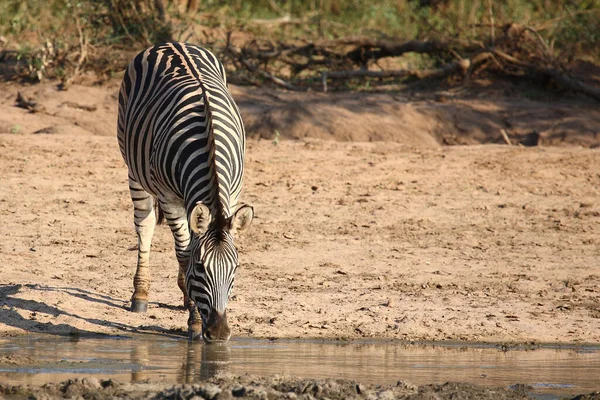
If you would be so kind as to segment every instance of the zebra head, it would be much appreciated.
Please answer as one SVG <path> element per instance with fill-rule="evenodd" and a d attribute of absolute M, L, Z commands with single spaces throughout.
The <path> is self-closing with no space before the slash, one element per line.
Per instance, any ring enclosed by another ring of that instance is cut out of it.
<path fill-rule="evenodd" d="M 191 254 L 186 277 L 187 290 L 189 298 L 193 301 L 199 312 L 202 322 L 202 337 L 206 343 L 230 340 L 231 332 L 227 324 L 226 307 L 233 287 L 235 275 L 238 265 L 238 253 L 234 243 L 234 235 L 239 231 L 246 229 L 250 224 L 254 215 L 253 208 L 248 205 L 243 205 L 231 216 L 226 218 L 222 216 L 213 217 L 208 207 L 203 202 L 198 202 L 191 213 L 190 220 L 190 227 L 192 231 Z M 190 337 L 197 336 L 197 333 L 190 331 Z"/>

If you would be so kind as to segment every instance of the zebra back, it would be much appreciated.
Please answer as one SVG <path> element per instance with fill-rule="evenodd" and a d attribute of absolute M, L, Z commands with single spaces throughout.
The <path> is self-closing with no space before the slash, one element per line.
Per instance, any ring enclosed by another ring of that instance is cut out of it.
<path fill-rule="evenodd" d="M 239 110 L 227 88 L 227 82 L 224 67 L 212 53 L 198 46 L 182 43 L 167 43 L 149 48 L 134 58 L 123 81 L 119 97 L 119 143 L 134 179 L 152 194 L 163 189 L 155 186 L 157 182 L 182 198 L 189 196 L 186 200 L 186 207 L 189 214 L 197 201 L 202 201 L 208 204 L 214 217 L 219 221 L 231 217 L 237 205 L 242 188 L 243 162 L 245 147 L 245 131 Z M 174 169 L 170 164 L 179 145 L 195 138 L 208 145 L 206 154 L 193 161 L 177 160 L 188 167 L 186 171 L 180 166 Z M 189 175 L 194 166 L 205 162 L 209 164 L 208 173 L 200 178 L 212 189 L 210 194 L 200 191 L 185 194 L 186 179 L 196 178 Z M 139 151 L 141 140 L 148 142 L 150 155 L 144 159 L 133 151 Z M 189 128 L 193 124 L 204 127 L 201 132 Z M 190 129 L 189 133 L 181 134 L 184 129 Z M 179 143 L 174 146 L 175 136 Z"/>

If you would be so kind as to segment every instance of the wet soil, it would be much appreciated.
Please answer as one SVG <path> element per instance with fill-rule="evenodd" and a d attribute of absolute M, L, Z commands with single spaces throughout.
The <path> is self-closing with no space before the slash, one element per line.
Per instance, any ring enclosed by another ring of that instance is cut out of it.
<path fill-rule="evenodd" d="M 520 386 L 515 390 L 500 388 L 491 389 L 467 383 L 453 382 L 442 384 L 416 386 L 402 380 L 392 385 L 366 385 L 351 380 L 333 379 L 314 380 L 282 376 L 263 377 L 246 375 L 212 379 L 204 383 L 177 385 L 173 386 L 157 383 L 121 383 L 110 380 L 99 380 L 94 378 L 74 379 L 59 383 L 47 384 L 42 387 L 0 385 L 0 394 L 16 399 L 80 398 L 93 399 L 123 398 L 130 399 L 220 399 L 246 398 L 251 399 L 387 399 L 420 400 L 446 399 L 461 400 L 512 400 L 531 399 Z M 577 399 L 600 399 L 600 393 L 594 393 Z"/>
<path fill-rule="evenodd" d="M 243 375 L 268 376 L 283 374 L 300 378 L 322 378 L 347 379 L 367 384 L 391 384 L 401 379 L 416 385 L 439 384 L 451 381 L 459 381 L 489 387 L 526 387 L 529 394 L 556 398 L 597 390 L 600 371 L 600 346 L 515 346 L 511 348 L 495 345 L 456 343 L 401 343 L 383 340 L 356 341 L 343 343 L 339 341 L 319 341 L 235 339 L 226 344 L 206 345 L 181 338 L 152 335 L 134 335 L 130 337 L 97 338 L 51 337 L 39 334 L 0 339 L 0 382 L 16 385 L 39 385 L 64 381 L 75 376 L 82 378 L 109 379 L 120 382 L 146 382 L 159 381 L 165 384 L 201 383 L 213 378 Z"/>

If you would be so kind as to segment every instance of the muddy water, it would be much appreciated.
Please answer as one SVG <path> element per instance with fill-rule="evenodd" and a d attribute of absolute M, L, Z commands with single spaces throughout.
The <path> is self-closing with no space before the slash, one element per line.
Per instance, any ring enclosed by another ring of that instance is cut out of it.
<path fill-rule="evenodd" d="M 0 383 L 21 384 L 40 384 L 87 376 L 128 382 L 148 379 L 173 383 L 187 383 L 204 380 L 221 373 L 262 375 L 285 374 L 308 378 L 347 378 L 366 383 L 393 383 L 401 379 L 417 385 L 450 381 L 463 381 L 481 385 L 508 387 L 517 384 L 528 384 L 532 394 L 570 395 L 589 392 L 600 389 L 600 347 L 578 347 L 570 348 L 544 347 L 533 350 L 514 350 L 504 351 L 493 346 L 475 346 L 427 344 L 406 344 L 375 342 L 343 344 L 335 342 L 233 340 L 229 344 L 207 346 L 182 339 L 148 337 L 95 339 L 75 339 L 41 336 L 0 339 Z"/>

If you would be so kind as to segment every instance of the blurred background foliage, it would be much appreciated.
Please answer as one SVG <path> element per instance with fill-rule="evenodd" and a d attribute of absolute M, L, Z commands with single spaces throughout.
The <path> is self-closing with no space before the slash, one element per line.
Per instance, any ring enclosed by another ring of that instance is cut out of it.
<path fill-rule="evenodd" d="M 228 31 L 243 32 L 247 39 L 281 41 L 333 39 L 351 36 L 366 36 L 375 38 L 416 39 L 457 39 L 486 41 L 505 25 L 513 23 L 530 27 L 539 33 L 555 57 L 568 61 L 579 59 L 597 63 L 600 56 L 600 0 L 370 0 L 204 0 L 1 0 L 0 5 L 0 50 L 4 49 L 3 59 L 11 52 L 34 79 L 50 76 L 59 78 L 69 70 L 95 68 L 109 74 L 124 68 L 131 51 L 135 52 L 148 45 L 172 39 L 187 40 L 211 47 L 222 46 Z M 210 31 L 222 33 L 210 35 Z"/>

